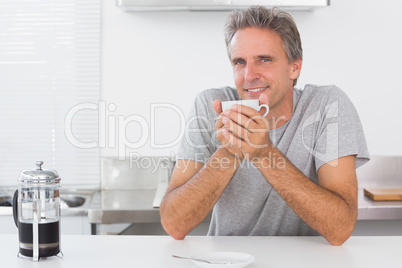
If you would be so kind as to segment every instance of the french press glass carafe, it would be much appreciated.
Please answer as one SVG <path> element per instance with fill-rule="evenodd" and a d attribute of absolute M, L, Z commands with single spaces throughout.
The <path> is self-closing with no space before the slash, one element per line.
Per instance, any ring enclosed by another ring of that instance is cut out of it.
<path fill-rule="evenodd" d="M 34 261 L 38 261 L 40 257 L 47 257 L 56 255 L 60 253 L 60 198 L 59 191 L 60 187 L 59 183 L 61 179 L 55 170 L 42 170 L 43 161 L 36 161 L 37 170 L 28 170 L 21 172 L 19 180 L 19 189 L 14 193 L 13 210 L 14 220 L 18 229 L 19 237 L 19 252 L 18 256 L 22 255 L 32 257 Z"/>

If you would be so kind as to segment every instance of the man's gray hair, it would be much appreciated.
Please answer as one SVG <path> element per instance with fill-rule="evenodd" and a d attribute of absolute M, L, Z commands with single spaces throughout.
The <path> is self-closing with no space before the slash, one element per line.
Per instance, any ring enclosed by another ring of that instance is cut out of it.
<path fill-rule="evenodd" d="M 284 49 L 286 53 L 288 61 L 292 63 L 299 59 L 303 58 L 301 39 L 296 24 L 291 15 L 276 8 L 271 9 L 261 6 L 252 6 L 245 10 L 232 11 L 228 16 L 224 31 L 227 50 L 230 58 L 230 44 L 233 37 L 238 30 L 243 28 L 252 27 L 271 30 L 275 32 L 281 37 Z M 297 79 L 295 79 L 293 84 L 296 85 Z"/>

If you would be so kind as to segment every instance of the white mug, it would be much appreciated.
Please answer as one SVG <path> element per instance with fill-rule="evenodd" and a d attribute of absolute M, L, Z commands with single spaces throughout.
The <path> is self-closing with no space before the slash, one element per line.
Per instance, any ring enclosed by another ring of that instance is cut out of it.
<path fill-rule="evenodd" d="M 243 105 L 248 106 L 258 111 L 260 111 L 262 107 L 265 107 L 267 111 L 265 112 L 264 117 L 268 114 L 269 110 L 269 109 L 268 105 L 265 104 L 259 105 L 259 100 L 257 99 L 250 99 L 252 100 L 247 100 L 229 101 L 222 101 L 222 111 L 229 109 L 231 109 L 233 105 L 237 104 L 238 105 Z"/>

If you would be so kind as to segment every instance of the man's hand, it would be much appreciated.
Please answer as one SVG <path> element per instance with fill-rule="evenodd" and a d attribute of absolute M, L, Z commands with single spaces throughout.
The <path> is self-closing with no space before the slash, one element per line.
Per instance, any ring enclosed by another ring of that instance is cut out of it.
<path fill-rule="evenodd" d="M 221 107 L 221 103 L 219 100 L 215 100 L 213 106 L 216 112 L 220 115 L 216 123 L 215 127 L 218 132 L 217 138 L 227 150 L 234 154 L 236 153 L 244 158 L 245 157 L 249 160 L 259 157 L 263 154 L 263 150 L 271 145 L 269 138 L 269 125 L 267 119 L 254 109 L 247 106 L 239 105 L 235 105 L 229 110 L 222 111 Z M 259 98 L 268 102 L 267 98 Z"/>
<path fill-rule="evenodd" d="M 222 113 L 221 102 L 222 101 L 216 100 L 213 103 L 213 107 L 215 111 L 219 116 L 215 124 L 215 128 L 217 131 L 217 139 L 221 142 L 222 146 L 221 147 L 223 148 L 229 153 L 234 156 L 238 159 L 243 160 L 244 158 L 243 152 L 237 146 L 233 146 L 234 142 L 229 140 L 231 137 L 227 135 L 228 131 L 229 131 L 225 126 L 222 120 L 225 116 L 226 115 Z"/>

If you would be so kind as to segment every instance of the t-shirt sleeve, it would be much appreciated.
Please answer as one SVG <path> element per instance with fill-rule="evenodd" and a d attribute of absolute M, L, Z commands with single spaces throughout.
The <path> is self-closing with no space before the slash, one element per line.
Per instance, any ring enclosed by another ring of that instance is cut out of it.
<path fill-rule="evenodd" d="M 211 111 L 212 103 L 213 100 L 207 97 L 205 93 L 202 93 L 197 96 L 193 105 L 186 119 L 186 125 L 184 135 L 178 148 L 177 159 L 184 159 L 196 161 L 205 164 L 216 149 L 218 145 L 217 143 L 215 127 L 215 121 L 218 116 L 216 113 Z"/>
<path fill-rule="evenodd" d="M 322 101 L 326 104 L 322 105 L 317 118 L 321 119 L 318 127 L 316 143 L 314 149 L 316 170 L 318 170 L 322 165 L 331 161 L 345 156 L 356 155 L 356 168 L 367 162 L 370 158 L 361 122 L 355 107 L 345 93 L 338 88 L 334 88 Z"/>

